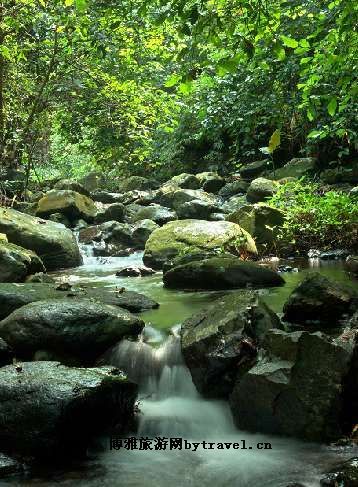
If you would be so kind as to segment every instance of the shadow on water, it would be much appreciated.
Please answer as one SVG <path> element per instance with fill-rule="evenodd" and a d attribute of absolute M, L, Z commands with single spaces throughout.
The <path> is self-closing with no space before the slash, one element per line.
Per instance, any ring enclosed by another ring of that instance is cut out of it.
<path fill-rule="evenodd" d="M 77 269 L 55 274 L 58 279 L 66 279 L 75 284 L 90 284 L 94 286 L 119 286 L 146 294 L 159 302 L 161 308 L 142 313 L 147 325 L 138 342 L 123 341 L 112 350 L 109 361 L 124 370 L 130 378 L 139 384 L 139 418 L 138 437 L 179 437 L 190 442 L 238 443 L 241 447 L 243 439 L 248 449 L 211 449 L 199 446 L 196 451 L 192 449 L 158 450 L 109 451 L 109 439 L 104 440 L 103 448 L 84 464 L 63 472 L 51 473 L 50 477 L 45 476 L 19 481 L 17 485 L 74 485 L 95 487 L 120 485 L 128 487 L 163 486 L 173 485 L 193 487 L 214 484 L 220 487 L 286 487 L 289 482 L 301 482 L 307 487 L 317 487 L 322 472 L 339 461 L 357 455 L 357 451 L 331 449 L 323 445 L 311 444 L 285 438 L 267 436 L 239 431 L 234 427 L 228 405 L 222 402 L 205 400 L 198 395 L 181 355 L 178 326 L 184 319 L 210 303 L 222 293 L 212 292 L 182 292 L 163 289 L 161 274 L 142 278 L 117 278 L 114 273 L 122 266 L 141 264 L 142 255 L 138 253 L 126 258 L 112 258 L 101 261 L 90 257 L 86 258 L 85 265 Z M 286 286 L 263 291 L 264 300 L 277 312 L 281 312 L 283 304 L 294 287 L 303 279 L 304 275 L 315 270 L 338 282 L 357 288 L 357 284 L 347 276 L 342 265 L 335 262 L 325 263 L 318 267 L 318 261 L 289 262 L 292 267 L 299 266 L 300 272 L 285 273 Z M 259 443 L 271 443 L 272 448 L 258 450 L 255 446 Z"/>

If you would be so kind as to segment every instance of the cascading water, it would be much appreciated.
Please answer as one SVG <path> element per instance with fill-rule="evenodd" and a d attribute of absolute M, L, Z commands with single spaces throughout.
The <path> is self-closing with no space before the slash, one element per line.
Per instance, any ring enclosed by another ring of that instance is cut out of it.
<path fill-rule="evenodd" d="M 178 327 L 174 327 L 171 333 L 159 347 L 155 348 L 145 342 L 147 330 L 138 342 L 122 341 L 112 353 L 111 363 L 125 371 L 131 379 L 139 384 L 140 416 L 138 434 L 142 436 L 165 436 L 204 439 L 209 435 L 228 434 L 233 431 L 233 423 L 227 405 L 218 401 L 207 401 L 202 399 L 196 390 L 189 371 L 185 365 L 182 357 Z"/>

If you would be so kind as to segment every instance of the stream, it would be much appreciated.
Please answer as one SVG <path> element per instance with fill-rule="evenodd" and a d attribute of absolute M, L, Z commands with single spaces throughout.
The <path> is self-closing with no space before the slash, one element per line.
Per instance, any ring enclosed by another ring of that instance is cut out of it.
<path fill-rule="evenodd" d="M 241 446 L 245 440 L 248 449 L 211 449 L 201 446 L 196 449 L 170 450 L 110 450 L 108 438 L 90 452 L 89 459 L 66 469 L 48 472 L 45 468 L 25 480 L 3 481 L 0 485 L 79 486 L 97 487 L 110 486 L 140 487 L 149 486 L 165 487 L 172 485 L 195 487 L 212 484 L 221 487 L 237 486 L 242 487 L 285 487 L 291 482 L 300 482 L 307 487 L 318 487 L 321 474 L 333 465 L 358 454 L 357 450 L 306 443 L 291 439 L 244 432 L 235 429 L 228 405 L 224 402 L 205 400 L 199 396 L 191 380 L 191 376 L 182 359 L 178 332 L 182 321 L 210 303 L 224 292 L 182 292 L 163 289 L 161 273 L 139 278 L 120 278 L 115 276 L 115 271 L 124 266 L 142 264 L 142 253 L 137 253 L 121 258 L 94 258 L 87 247 L 82 267 L 53 274 L 56 279 L 68 281 L 72 284 L 89 284 L 93 286 L 122 287 L 148 295 L 160 303 L 160 308 L 142 313 L 146 326 L 138 342 L 123 341 L 111 351 L 110 362 L 122 369 L 139 384 L 139 419 L 137 437 L 150 437 L 184 438 L 189 442 L 238 442 Z M 281 312 L 283 304 L 292 290 L 303 278 L 305 274 L 317 269 L 329 278 L 356 287 L 356 283 L 347 276 L 340 262 L 304 261 L 289 263 L 294 267 L 299 267 L 300 271 L 285 273 L 286 286 L 262 291 L 263 298 L 275 312 Z M 271 443 L 271 449 L 255 449 L 258 442 Z"/>

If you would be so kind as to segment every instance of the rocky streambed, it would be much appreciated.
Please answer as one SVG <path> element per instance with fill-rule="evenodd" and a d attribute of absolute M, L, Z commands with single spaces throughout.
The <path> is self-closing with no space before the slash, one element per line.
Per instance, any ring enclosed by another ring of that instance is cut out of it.
<path fill-rule="evenodd" d="M 274 486 L 356 485 L 358 387 L 357 292 L 355 256 L 346 261 L 346 252 L 327 255 L 312 252 L 312 259 L 262 259 L 258 256 L 274 242 L 276 229 L 282 224 L 283 215 L 264 204 L 266 196 L 273 193 L 280 182 L 258 177 L 256 172 L 247 180 L 238 178 L 228 181 L 212 174 L 177 176 L 159 188 L 146 178 L 129 179 L 119 193 L 88 189 L 72 181 L 60 181 L 49 191 L 34 198 L 34 204 L 0 209 L 0 456 L 0 473 L 3 485 L 167 485 L 170 481 L 188 487 L 214 482 L 219 485 Z M 235 450 L 199 446 L 195 448 L 110 451 L 109 436 L 137 438 L 180 438 L 184 441 L 241 445 Z M 271 445 L 259 450 L 258 444 Z"/>

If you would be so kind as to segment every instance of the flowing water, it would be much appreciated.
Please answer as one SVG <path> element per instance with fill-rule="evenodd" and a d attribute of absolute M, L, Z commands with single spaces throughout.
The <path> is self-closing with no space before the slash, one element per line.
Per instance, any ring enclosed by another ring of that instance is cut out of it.
<path fill-rule="evenodd" d="M 191 380 L 191 376 L 182 359 L 178 331 L 183 320 L 214 300 L 221 292 L 182 292 L 163 289 L 161 274 L 140 278 L 119 278 L 115 276 L 115 271 L 124 266 L 142 264 L 140 252 L 124 258 L 94 258 L 87 247 L 84 266 L 73 270 L 55 274 L 58 280 L 109 287 L 118 286 L 144 293 L 161 303 L 160 308 L 142 313 L 146 326 L 138 342 L 124 340 L 111 351 L 110 362 L 124 370 L 130 378 L 139 384 L 139 417 L 137 438 L 181 438 L 191 445 L 191 449 L 139 450 L 110 450 L 108 438 L 103 441 L 102 448 L 93 451 L 89 460 L 64 471 L 41 472 L 30 479 L 15 482 L 19 485 L 51 485 L 70 486 L 74 485 L 94 487 L 111 486 L 137 487 L 152 486 L 165 487 L 172 485 L 192 487 L 214 484 L 220 487 L 286 487 L 289 482 L 301 482 L 308 487 L 318 486 L 321 473 L 342 460 L 357 455 L 357 451 L 333 448 L 277 437 L 271 437 L 239 431 L 235 428 L 228 406 L 225 402 L 204 400 L 197 392 Z M 277 312 L 281 312 L 283 304 L 292 290 L 306 273 L 316 269 L 319 264 L 316 260 L 299 262 L 300 272 L 285 273 L 286 286 L 263 291 L 264 300 Z M 356 286 L 348 277 L 341 265 L 336 263 L 328 263 L 319 267 L 320 272 L 337 281 Z M 239 443 L 239 449 L 216 449 L 217 443 Z M 267 443 L 271 448 L 257 450 L 257 443 Z M 195 448 L 194 443 L 207 442 Z"/>

